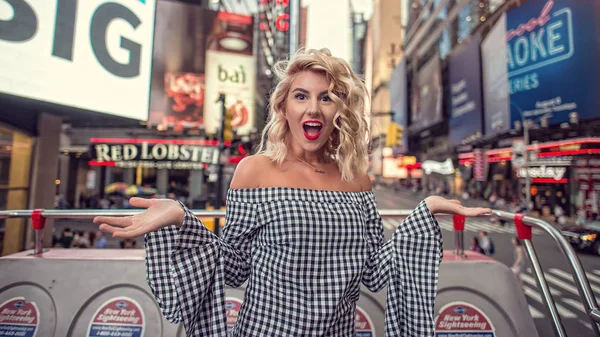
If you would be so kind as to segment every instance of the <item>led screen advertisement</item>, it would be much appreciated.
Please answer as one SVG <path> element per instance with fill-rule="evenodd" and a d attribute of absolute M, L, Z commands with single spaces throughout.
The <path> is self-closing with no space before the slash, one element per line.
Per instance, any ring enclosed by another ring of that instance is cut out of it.
<path fill-rule="evenodd" d="M 253 55 L 253 22 L 251 17 L 224 12 L 218 12 L 205 9 L 199 6 L 175 2 L 162 1 L 158 3 L 155 42 L 152 88 L 149 124 L 163 129 L 172 128 L 176 130 L 204 128 L 207 134 L 215 134 L 220 126 L 222 111 L 221 103 L 216 103 L 220 93 L 226 93 L 226 107 L 234 111 L 232 125 L 239 135 L 248 134 L 254 125 L 254 103 L 256 72 L 255 59 Z"/>
<path fill-rule="evenodd" d="M 509 110 L 510 104 L 508 86 L 508 72 L 506 60 L 506 44 L 505 40 L 506 28 L 506 15 L 503 14 L 481 44 L 482 74 L 484 97 L 484 108 L 485 122 L 484 133 L 486 137 L 492 137 L 510 130 L 510 115 Z"/>
<path fill-rule="evenodd" d="M 413 82 L 411 109 L 411 115 L 412 119 L 411 126 L 412 131 L 419 131 L 427 128 L 442 121 L 441 64 L 439 55 L 434 55 L 424 66 L 419 69 L 417 77 Z"/>
<path fill-rule="evenodd" d="M 478 140 L 482 137 L 482 105 L 480 47 L 481 39 L 476 37 L 471 40 L 456 54 L 449 59 L 448 71 L 450 89 L 449 102 L 450 117 L 449 122 L 450 127 L 449 132 L 450 141 L 453 146 L 466 145 Z"/>
<path fill-rule="evenodd" d="M 600 40 L 600 2 L 596 0 L 530 0 L 507 13 L 506 39 L 507 47 L 507 61 L 511 107 L 511 118 L 513 125 L 522 118 L 529 119 L 537 119 L 547 116 L 550 124 L 559 124 L 569 121 L 569 115 L 573 112 L 577 112 L 579 119 L 584 120 L 600 117 L 598 88 L 600 84 L 599 48 Z"/>
<path fill-rule="evenodd" d="M 0 1 L 0 92 L 15 96 L 134 119 L 147 120 L 148 112 L 155 11 L 155 1 L 96 0 L 76 1 L 50 0 L 38 1 Z"/>

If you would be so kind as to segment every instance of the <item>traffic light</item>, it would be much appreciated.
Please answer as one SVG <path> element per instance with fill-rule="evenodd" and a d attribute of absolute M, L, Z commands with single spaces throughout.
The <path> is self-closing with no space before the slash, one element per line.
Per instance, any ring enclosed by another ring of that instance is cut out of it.
<path fill-rule="evenodd" d="M 386 147 L 401 146 L 403 143 L 403 134 L 404 128 L 401 126 L 393 122 L 392 121 L 388 127 L 386 138 Z"/>
<path fill-rule="evenodd" d="M 223 137 L 223 141 L 232 141 L 233 137 L 232 118 L 233 120 L 234 110 L 234 106 L 231 107 L 225 110 L 224 123 Z"/>

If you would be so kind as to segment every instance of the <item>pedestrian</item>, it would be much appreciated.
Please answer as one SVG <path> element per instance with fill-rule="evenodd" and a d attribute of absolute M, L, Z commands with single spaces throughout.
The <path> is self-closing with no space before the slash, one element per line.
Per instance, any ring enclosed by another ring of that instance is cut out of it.
<path fill-rule="evenodd" d="M 280 80 L 270 98 L 269 120 L 264 131 L 259 154 L 244 158 L 238 165 L 227 194 L 226 226 L 221 237 L 214 236 L 181 202 L 169 200 L 131 198 L 132 206 L 146 208 L 145 212 L 127 218 L 99 217 L 94 220 L 101 228 L 117 237 L 132 238 L 145 233 L 147 280 L 164 314 L 170 321 L 183 323 L 187 336 L 227 336 L 225 297 L 225 286 L 238 287 L 247 282 L 244 302 L 230 336 L 272 336 L 276 334 L 299 336 L 354 336 L 356 308 L 361 282 L 373 292 L 388 286 L 386 330 L 389 336 L 434 336 L 434 302 L 442 251 L 441 232 L 433 213 L 455 213 L 472 216 L 488 213 L 489 209 L 464 207 L 458 202 L 435 196 L 426 197 L 405 220 L 388 243 L 383 244 L 383 227 L 367 172 L 369 123 L 365 109 L 367 94 L 365 86 L 345 61 L 332 57 L 328 50 L 301 52 L 288 63 L 279 63 L 274 69 Z"/>
<path fill-rule="evenodd" d="M 485 254 L 486 255 L 490 256 L 494 254 L 495 252 L 495 246 L 493 242 L 486 231 L 481 231 L 479 235 L 479 243 Z"/>
<path fill-rule="evenodd" d="M 83 231 L 79 231 L 75 239 L 74 247 L 79 248 L 88 248 L 90 247 L 90 243 L 89 239 L 88 234 Z"/>
<path fill-rule="evenodd" d="M 62 235 L 58 240 L 57 244 L 63 247 L 64 248 L 70 248 L 73 242 L 74 238 L 73 239 L 73 234 L 70 229 L 68 227 L 63 230 Z"/>
<path fill-rule="evenodd" d="M 107 240 L 102 231 L 98 231 L 96 234 L 96 240 L 94 246 L 94 247 L 98 249 L 102 249 L 107 248 Z"/>
<path fill-rule="evenodd" d="M 111 205 L 111 201 L 105 195 L 100 201 L 100 207 L 103 209 L 109 209 Z"/>
<path fill-rule="evenodd" d="M 483 249 L 479 244 L 479 241 L 477 237 L 475 236 L 473 236 L 471 243 L 470 250 L 481 254 L 485 254 L 484 250 Z"/>
<path fill-rule="evenodd" d="M 564 212 L 562 208 L 559 204 L 557 204 L 554 206 L 555 224 L 559 225 L 562 221 L 561 217 L 563 216 Z"/>
<path fill-rule="evenodd" d="M 513 272 L 522 283 L 521 275 L 523 270 L 525 267 L 526 262 L 521 241 L 518 237 L 513 237 L 512 242 L 514 246 L 514 262 L 511 268 Z"/>
<path fill-rule="evenodd" d="M 577 213 L 577 217 L 576 224 L 581 226 L 585 224 L 586 220 L 586 213 L 585 207 L 580 207 Z"/>

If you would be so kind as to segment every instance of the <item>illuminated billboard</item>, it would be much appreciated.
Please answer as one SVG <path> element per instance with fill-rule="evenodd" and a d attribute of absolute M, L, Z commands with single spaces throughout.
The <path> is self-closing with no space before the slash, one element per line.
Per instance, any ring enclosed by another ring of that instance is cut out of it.
<path fill-rule="evenodd" d="M 149 124 L 160 129 L 171 128 L 175 130 L 204 128 L 207 134 L 217 134 L 223 107 L 217 102 L 220 93 L 226 93 L 226 107 L 234 111 L 233 127 L 241 135 L 248 134 L 254 126 L 256 63 L 253 53 L 253 21 L 251 17 L 232 13 L 212 11 L 197 5 L 166 1 L 158 2 L 151 101 Z"/>
<path fill-rule="evenodd" d="M 95 0 L 73 1 L 45 0 L 41 1 L 4 1 L 0 7 L 0 88 L 0 92 L 15 96 L 128 118 L 146 120 L 148 113 L 155 12 L 155 1 Z"/>

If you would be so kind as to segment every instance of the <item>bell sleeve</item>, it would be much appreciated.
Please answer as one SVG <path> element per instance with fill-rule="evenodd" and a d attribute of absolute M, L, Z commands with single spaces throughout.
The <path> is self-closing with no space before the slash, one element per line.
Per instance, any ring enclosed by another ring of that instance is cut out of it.
<path fill-rule="evenodd" d="M 383 227 L 374 198 L 371 194 L 366 203 L 366 238 L 371 248 L 371 254 L 366 264 L 362 279 L 363 284 L 371 291 L 379 291 L 388 284 L 388 290 L 386 308 L 386 336 L 418 337 L 427 336 L 433 336 L 434 328 L 434 302 L 437 290 L 439 267 L 442 256 L 442 242 L 441 231 L 436 220 L 427 207 L 426 203 L 422 201 L 397 229 L 389 241 L 383 244 Z"/>
<path fill-rule="evenodd" d="M 439 268 L 443 254 L 442 237 L 438 223 L 423 200 L 396 230 L 391 240 L 394 247 L 386 306 L 386 336 L 418 337 L 427 336 L 434 336 L 434 304 L 437 291 Z"/>
<path fill-rule="evenodd" d="M 227 201 L 226 225 L 221 238 L 217 237 L 200 222 L 189 209 L 182 205 L 185 212 L 184 222 L 181 227 L 169 226 L 147 234 L 145 238 L 146 260 L 146 280 L 165 318 L 174 323 L 183 323 L 187 336 L 226 336 L 225 284 L 237 288 L 250 276 L 251 246 L 256 226 L 254 205 Z"/>

